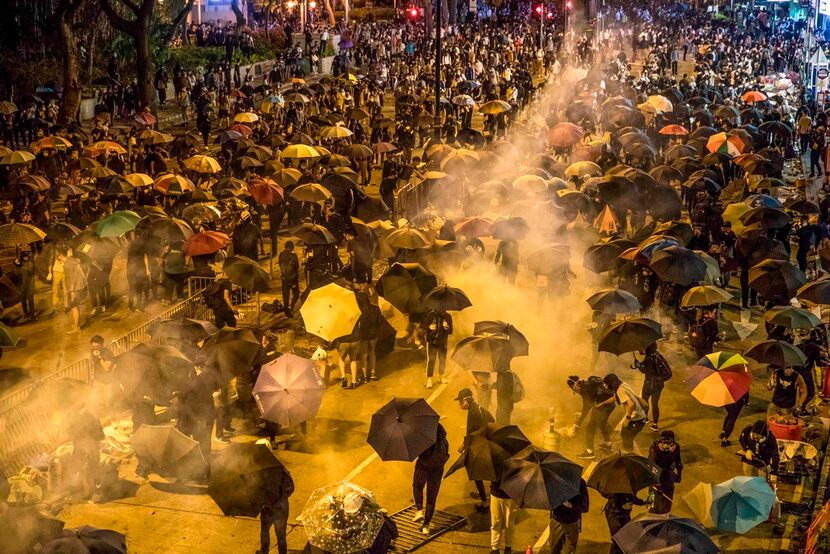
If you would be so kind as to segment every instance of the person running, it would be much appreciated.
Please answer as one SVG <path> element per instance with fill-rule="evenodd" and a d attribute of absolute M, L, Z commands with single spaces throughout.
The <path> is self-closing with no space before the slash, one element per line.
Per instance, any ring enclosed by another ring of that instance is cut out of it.
<path fill-rule="evenodd" d="M 602 378 L 595 376 L 590 376 L 584 380 L 575 375 L 568 377 L 567 384 L 574 392 L 582 397 L 582 407 L 579 417 L 573 427 L 574 434 L 588 417 L 588 424 L 585 429 L 585 451 L 576 456 L 580 459 L 589 460 L 595 459 L 594 442 L 596 432 L 598 428 L 604 441 L 599 446 L 609 452 L 611 447 L 608 419 L 615 407 L 614 395 L 604 384 Z"/>
<path fill-rule="evenodd" d="M 655 432 L 659 430 L 658 423 L 660 414 L 659 405 L 660 398 L 665 384 L 672 376 L 671 368 L 665 358 L 659 353 L 656 342 L 647 347 L 644 351 L 639 352 L 645 355 L 642 363 L 635 358 L 634 365 L 645 377 L 641 395 L 646 402 L 646 416 L 648 412 L 648 405 L 650 405 L 652 415 L 651 430 Z"/>
<path fill-rule="evenodd" d="M 446 312 L 432 310 L 424 319 L 422 323 L 423 331 L 427 345 L 426 389 L 431 389 L 433 385 L 433 378 L 436 362 L 438 363 L 439 383 L 446 383 L 450 382 L 444 377 L 446 364 L 448 337 L 453 333 L 453 324 L 452 317 Z"/>

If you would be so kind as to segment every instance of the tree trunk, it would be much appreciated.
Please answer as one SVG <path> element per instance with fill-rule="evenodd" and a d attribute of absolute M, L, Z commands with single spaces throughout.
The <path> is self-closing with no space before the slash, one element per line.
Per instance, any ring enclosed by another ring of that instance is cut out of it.
<path fill-rule="evenodd" d="M 60 49 L 63 60 L 62 77 L 63 92 L 58 114 L 58 123 L 62 125 L 69 125 L 75 123 L 81 99 L 80 71 L 76 41 L 72 26 L 72 16 L 74 12 L 65 10 L 59 22 L 58 30 L 60 42 Z"/>
<path fill-rule="evenodd" d="M 450 25 L 454 25 L 457 23 L 458 9 L 458 4 L 457 0 L 445 0 L 445 4 L 447 5 L 449 13 L 448 16 L 448 20 L 447 20 Z"/>
<path fill-rule="evenodd" d="M 238 38 L 241 30 L 246 24 L 244 14 L 239 7 L 238 0 L 231 0 L 231 9 L 235 15 L 236 21 L 236 34 Z"/>
<path fill-rule="evenodd" d="M 163 43 L 169 46 L 177 34 L 182 34 L 186 39 L 186 32 L 183 27 L 188 14 L 192 13 L 192 8 L 194 4 L 194 0 L 187 0 L 184 7 L 177 13 L 172 22 L 168 31 L 163 40 Z"/>
<path fill-rule="evenodd" d="M 336 20 L 331 0 L 324 0 L 325 9 L 328 15 L 329 25 L 333 31 L 336 26 Z"/>
<path fill-rule="evenodd" d="M 423 9 L 425 26 L 427 39 L 432 36 L 433 31 L 435 23 L 433 8 L 431 0 L 422 0 Z"/>
<path fill-rule="evenodd" d="M 155 96 L 153 79 L 154 77 L 153 62 L 151 56 L 149 34 L 149 20 L 147 27 L 141 28 L 134 36 L 136 51 L 136 72 L 138 87 L 138 111 L 140 111 L 146 106 L 151 106 L 151 111 L 155 104 Z"/>

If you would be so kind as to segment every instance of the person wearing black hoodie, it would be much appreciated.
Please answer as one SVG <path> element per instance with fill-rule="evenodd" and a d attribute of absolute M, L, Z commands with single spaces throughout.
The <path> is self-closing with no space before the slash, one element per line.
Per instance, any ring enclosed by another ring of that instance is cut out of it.
<path fill-rule="evenodd" d="M 413 522 L 422 522 L 421 532 L 427 536 L 430 532 L 430 522 L 434 513 L 435 506 L 441 483 L 445 464 L 449 458 L 449 448 L 446 431 L 439 422 L 437 428 L 435 444 L 419 455 L 416 461 L 413 479 L 413 493 L 416 512 Z M 426 504 L 424 504 L 424 489 L 426 485 Z"/>
<path fill-rule="evenodd" d="M 742 458 L 743 473 L 747 476 L 762 476 L 769 472 L 776 473 L 779 462 L 779 455 L 776 437 L 769 430 L 767 423 L 762 420 L 758 420 L 744 428 L 740 435 L 739 440 L 743 453 Z"/>
<path fill-rule="evenodd" d="M 580 533 L 582 514 L 587 513 L 589 509 L 589 499 L 587 485 L 584 479 L 580 479 L 579 493 L 561 505 L 553 509 L 550 514 L 550 529 L 549 542 L 552 554 L 570 554 L 575 553 Z"/>
<path fill-rule="evenodd" d="M 284 469 L 281 473 L 279 481 L 269 482 L 264 483 L 265 499 L 260 516 L 261 526 L 260 535 L 261 547 L 256 554 L 267 554 L 270 550 L 270 528 L 274 527 L 278 550 L 279 554 L 288 554 L 286 533 L 289 510 L 289 497 L 294 491 L 294 482 L 288 470 Z"/>

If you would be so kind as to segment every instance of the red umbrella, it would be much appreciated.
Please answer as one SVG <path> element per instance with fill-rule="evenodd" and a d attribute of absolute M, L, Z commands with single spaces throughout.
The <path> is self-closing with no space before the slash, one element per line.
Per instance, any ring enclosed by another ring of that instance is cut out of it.
<path fill-rule="evenodd" d="M 251 128 L 246 125 L 236 123 L 227 128 L 230 131 L 236 131 L 244 137 L 250 137 L 253 132 Z"/>
<path fill-rule="evenodd" d="M 672 125 L 667 125 L 660 129 L 659 133 L 663 135 L 674 136 L 683 136 L 688 135 L 689 131 L 681 125 L 671 124 Z"/>
<path fill-rule="evenodd" d="M 135 115 L 134 120 L 141 124 L 149 127 L 155 124 L 157 120 L 155 116 L 148 112 L 142 112 Z"/>
<path fill-rule="evenodd" d="M 247 186 L 251 195 L 259 204 L 268 205 L 275 205 L 284 202 L 284 191 L 277 183 L 270 179 L 264 178 L 258 178 L 249 182 Z"/>
<path fill-rule="evenodd" d="M 468 217 L 457 222 L 454 226 L 455 233 L 462 236 L 471 237 L 475 237 L 490 236 L 492 232 L 492 226 L 493 222 L 489 219 L 481 217 Z"/>
<path fill-rule="evenodd" d="M 548 133 L 548 142 L 551 146 L 558 147 L 568 147 L 572 146 L 581 140 L 584 130 L 579 126 L 569 122 L 562 122 L 551 128 Z"/>
<path fill-rule="evenodd" d="M 212 254 L 224 247 L 230 242 L 229 236 L 224 233 L 216 231 L 205 231 L 193 235 L 184 242 L 184 253 L 189 256 Z"/>

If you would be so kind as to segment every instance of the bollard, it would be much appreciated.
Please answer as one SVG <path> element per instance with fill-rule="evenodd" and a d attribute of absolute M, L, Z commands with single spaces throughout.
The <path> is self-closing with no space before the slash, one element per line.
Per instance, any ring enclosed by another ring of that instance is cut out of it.
<path fill-rule="evenodd" d="M 525 554 L 533 554 L 532 547 L 529 545 L 528 544 Z"/>
<path fill-rule="evenodd" d="M 555 407 L 549 407 L 549 425 L 543 436 L 543 448 L 553 451 L 558 451 L 560 443 L 561 436 L 555 429 Z"/>

